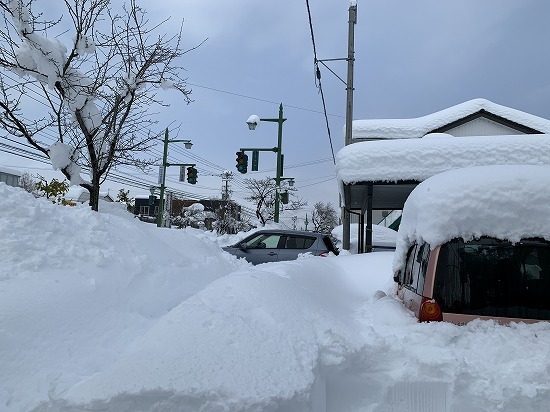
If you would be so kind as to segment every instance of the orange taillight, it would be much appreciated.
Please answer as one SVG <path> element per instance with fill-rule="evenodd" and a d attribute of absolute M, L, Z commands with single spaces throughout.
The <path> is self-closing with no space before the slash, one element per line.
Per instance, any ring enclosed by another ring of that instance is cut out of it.
<path fill-rule="evenodd" d="M 442 321 L 442 312 L 440 307 L 434 299 L 423 298 L 420 308 L 419 319 L 421 322 L 438 321 Z"/>

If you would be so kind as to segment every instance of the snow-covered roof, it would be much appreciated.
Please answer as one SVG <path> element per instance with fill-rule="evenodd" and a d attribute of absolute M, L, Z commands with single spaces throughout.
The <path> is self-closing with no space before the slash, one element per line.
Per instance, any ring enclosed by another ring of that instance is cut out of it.
<path fill-rule="evenodd" d="M 517 164 L 550 165 L 550 135 L 523 135 L 455 137 L 443 134 L 430 134 L 420 139 L 382 140 L 361 142 L 346 146 L 338 152 L 336 159 L 336 170 L 338 179 L 345 185 L 363 181 L 388 181 L 411 180 L 421 181 L 437 173 L 459 168 L 486 165 L 513 165 Z"/>
<path fill-rule="evenodd" d="M 2 166 L 0 164 L 0 172 L 3 173 L 17 176 L 21 176 L 22 174 L 20 171 Z"/>
<path fill-rule="evenodd" d="M 88 190 L 80 186 L 71 186 L 67 192 L 64 197 L 67 200 L 75 200 L 84 201 L 89 199 L 89 194 Z M 111 198 L 109 191 L 100 191 L 99 195 L 101 199 L 107 197 Z"/>
<path fill-rule="evenodd" d="M 422 117 L 407 119 L 370 119 L 353 121 L 352 136 L 357 139 L 394 139 L 422 137 L 424 135 L 456 121 L 483 110 L 513 122 L 539 131 L 543 133 L 550 133 L 550 120 L 529 114 L 521 111 L 497 104 L 485 99 L 477 98 Z"/>
<path fill-rule="evenodd" d="M 488 236 L 515 242 L 525 238 L 540 237 L 550 240 L 550 166 L 533 166 L 529 165 L 511 166 L 484 166 L 452 170 L 431 177 L 418 185 L 411 193 L 405 203 L 397 239 L 394 269 L 402 268 L 406 252 L 412 243 L 425 241 L 433 247 L 440 245 L 454 238 L 462 238 L 467 241 L 482 236 Z"/>

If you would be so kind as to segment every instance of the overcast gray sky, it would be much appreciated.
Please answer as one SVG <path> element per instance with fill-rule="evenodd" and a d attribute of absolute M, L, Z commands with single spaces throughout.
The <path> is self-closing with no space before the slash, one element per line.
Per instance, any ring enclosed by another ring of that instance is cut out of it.
<path fill-rule="evenodd" d="M 142 3 L 154 22 L 170 16 L 165 32 L 175 32 L 184 18 L 183 43 L 190 48 L 209 38 L 197 49 L 187 54 L 182 61 L 195 101 L 188 106 L 181 104 L 176 93 L 168 91 L 164 97 L 173 105 L 159 113 L 160 127 L 181 125 L 177 137 L 192 140 L 194 145 L 190 152 L 170 147 L 171 160 L 197 163 L 199 171 L 198 185 L 177 184 L 178 168 L 168 168 L 169 185 L 201 197 L 219 197 L 222 184 L 219 174 L 224 170 L 234 171 L 233 196 L 239 202 L 245 194 L 241 183 L 244 177 L 274 176 L 275 154 L 265 153 L 260 156 L 260 172 L 241 175 L 235 170 L 235 152 L 241 147 L 272 147 L 276 145 L 277 127 L 275 123 L 265 123 L 252 133 L 244 123 L 251 114 L 269 118 L 277 117 L 279 102 L 284 104 L 283 151 L 285 158 L 285 177 L 295 177 L 299 196 L 310 201 L 307 210 L 285 214 L 303 219 L 317 201 L 339 204 L 331 149 L 319 94 L 315 84 L 312 43 L 305 0 L 260 1 L 256 0 L 156 0 Z M 550 2 L 546 0 L 358 0 L 358 20 L 355 30 L 355 76 L 354 119 L 419 117 L 479 97 L 542 117 L 550 118 L 550 60 L 547 43 L 550 38 Z M 318 59 L 343 58 L 347 56 L 348 0 L 310 0 Z M 345 116 L 345 84 L 322 67 L 322 83 L 327 105 L 334 153 L 342 147 Z M 12 167 L 29 165 L 21 159 L 0 154 L 0 164 Z M 335 62 L 328 64 L 341 77 L 346 79 L 346 62 Z M 156 171 L 142 178 L 156 183 Z M 122 186 L 111 184 L 115 190 Z"/>

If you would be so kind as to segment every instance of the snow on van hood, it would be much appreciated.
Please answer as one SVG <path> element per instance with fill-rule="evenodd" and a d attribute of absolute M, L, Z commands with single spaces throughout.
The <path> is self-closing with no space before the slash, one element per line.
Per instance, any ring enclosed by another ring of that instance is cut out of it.
<path fill-rule="evenodd" d="M 396 250 L 393 266 L 394 271 L 401 269 L 404 265 L 407 250 L 412 243 L 428 242 L 432 248 L 455 238 L 462 238 L 466 241 L 483 236 L 488 236 L 516 242 L 523 238 L 540 237 L 550 240 L 550 194 L 548 190 L 550 186 L 550 166 L 539 166 L 523 165 L 507 166 L 482 166 L 452 170 L 430 177 L 416 187 L 406 201 L 396 242 Z"/>

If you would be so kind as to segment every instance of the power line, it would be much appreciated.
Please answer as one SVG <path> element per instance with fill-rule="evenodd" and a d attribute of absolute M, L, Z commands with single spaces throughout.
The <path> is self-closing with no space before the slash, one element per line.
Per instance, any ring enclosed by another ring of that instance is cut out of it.
<path fill-rule="evenodd" d="M 4 137 L 4 139 L 21 147 L 0 143 L 0 150 L 10 154 L 37 161 L 45 164 L 49 164 L 49 158 L 39 152 L 33 152 L 24 148 L 35 150 L 35 148 L 27 143 Z M 144 172 L 139 176 L 119 170 L 111 172 L 106 180 L 117 183 L 125 184 L 140 189 L 148 190 L 150 186 L 155 186 L 154 181 L 143 179 L 143 175 L 151 177 L 150 173 Z M 234 181 L 234 185 L 241 190 L 235 190 L 236 193 L 244 194 L 249 192 L 244 182 L 240 180 L 240 176 L 235 176 L 238 178 Z M 329 161 L 331 159 L 319 159 L 288 166 L 288 168 L 307 166 L 318 163 Z M 302 188 L 317 185 L 331 180 L 335 177 L 327 176 L 323 176 L 304 180 L 304 181 L 322 179 L 328 177 L 332 178 L 298 187 Z M 205 197 L 195 193 L 191 193 L 183 190 L 173 189 L 172 191 L 191 197 L 197 197 L 205 200 Z M 195 186 L 192 188 L 218 192 L 219 188 L 216 188 L 204 186 Z M 169 182 L 177 184 L 182 182 L 175 179 L 167 177 Z M 177 153 L 181 153 L 190 154 L 181 149 Z M 156 149 L 151 149 L 151 151 L 161 153 Z M 176 163 L 180 160 L 174 158 Z"/>
<path fill-rule="evenodd" d="M 142 178 L 138 179 L 121 171 L 117 172 L 111 171 L 107 179 L 106 180 L 111 182 L 123 184 L 140 189 L 149 190 L 150 187 L 156 185 L 154 181 L 147 180 Z M 42 163 L 49 164 L 49 158 L 41 153 L 32 152 L 22 148 L 18 148 L 4 143 L 0 143 L 0 151 L 17 156 L 25 158 Z M 195 194 L 181 190 L 175 189 L 170 189 L 170 192 L 188 197 L 199 198 L 199 200 L 206 200 L 209 198 L 200 198 Z M 88 167 L 83 167 L 83 170 L 88 170 Z"/>
<path fill-rule="evenodd" d="M 216 171 L 222 171 L 227 169 L 223 167 L 199 156 L 193 153 L 184 153 L 190 158 L 208 167 L 212 168 Z M 49 107 L 49 105 L 43 101 L 45 97 L 39 92 L 39 86 L 35 83 L 30 83 L 28 87 L 38 98 L 26 95 L 32 100 L 44 106 Z M 191 85 L 208 89 L 232 95 L 253 99 L 270 103 L 277 103 L 272 101 L 253 97 L 210 87 L 189 83 Z M 49 130 L 42 130 L 41 135 L 49 141 L 56 141 L 58 137 Z M 162 155 L 161 151 L 155 148 L 151 148 L 145 153 L 149 153 L 157 157 L 161 157 Z M 321 113 L 321 112 L 310 109 L 303 108 L 298 106 L 286 105 L 289 107 L 312 112 Z M 182 148 L 176 148 L 170 150 L 183 155 Z M 200 172 L 208 174 L 215 171 L 211 170 L 203 170 L 199 169 Z M 4 74 L 9 80 L 16 82 L 17 80 L 8 75 Z M 297 165 L 295 166 L 287 166 L 287 168 L 299 167 L 302 165 Z M 241 182 L 237 181 L 236 184 L 242 186 Z M 338 117 L 342 117 L 344 116 L 332 115 Z M 26 120 L 30 121 L 30 120 L 23 117 Z M 12 142 L 20 144 L 14 141 Z M 305 167 L 307 164 L 303 164 Z"/>
<path fill-rule="evenodd" d="M 126 184 L 143 189 L 147 189 L 155 183 L 145 180 L 139 180 L 133 176 L 120 171 L 117 173 L 111 171 L 106 180 Z M 49 164 L 49 159 L 41 153 L 36 153 L 9 145 L 2 144 L 2 151 L 24 158 Z M 28 98 L 48 108 L 51 107 L 45 102 L 45 98 L 41 91 L 39 85 L 35 83 L 30 83 L 26 86 L 33 95 L 25 94 Z M 240 97 L 261 101 L 274 104 L 280 104 L 266 99 L 263 99 L 196 84 L 188 83 L 190 85 Z M 193 153 L 186 153 L 186 156 L 204 165 L 217 171 L 227 169 L 221 166 L 199 156 Z M 40 136 L 47 141 L 54 141 L 58 140 L 58 136 L 51 130 L 45 129 L 40 132 Z M 292 105 L 286 105 L 286 107 L 317 113 L 323 113 L 327 117 L 326 106 L 323 112 Z M 152 147 L 143 153 L 160 156 L 161 152 L 156 148 Z M 234 182 L 235 186 L 245 189 L 247 188 L 239 177 Z M 299 167 L 317 163 L 319 161 L 314 161 L 311 163 L 304 163 L 296 165 L 287 166 L 287 168 Z M 183 148 L 177 148 L 173 150 L 179 155 L 184 155 Z M 4 137 L 9 141 L 16 144 L 25 146 L 23 143 Z M 5 77 L 14 82 L 18 80 L 4 73 Z M 218 190 L 218 188 L 211 188 L 202 186 L 201 189 L 210 190 Z M 35 150 L 30 144 L 25 147 Z M 345 117 L 331 114 L 331 116 L 340 117 Z M 149 173 L 143 173 L 149 177 Z M 183 191 L 181 193 L 191 194 Z"/>
<path fill-rule="evenodd" d="M 187 84 L 191 86 L 202 88 L 209 90 L 231 95 L 248 99 L 259 101 L 266 103 L 274 104 L 278 106 L 281 103 L 261 98 L 254 97 L 246 95 L 215 88 L 210 87 L 196 84 L 187 82 Z M 285 103 L 285 108 L 293 108 L 299 110 L 315 113 L 327 115 L 326 109 L 322 112 L 314 109 L 304 108 L 299 106 L 291 105 Z M 345 116 L 333 114 L 327 114 L 330 116 L 342 118 L 345 118 Z"/>
<path fill-rule="evenodd" d="M 138 179 L 127 173 L 120 171 L 117 172 L 111 171 L 106 181 L 122 184 L 139 189 L 148 190 L 152 186 L 156 186 L 155 182 L 142 177 Z M 42 163 L 49 164 L 50 162 L 49 158 L 40 152 L 35 152 L 19 147 L 13 146 L 0 142 L 0 151 L 17 156 L 25 158 Z M 177 189 L 171 188 L 167 190 L 167 191 L 179 196 L 200 200 L 208 200 L 212 198 L 208 196 L 207 197 Z M 246 215 L 255 216 L 255 211 L 247 206 L 241 205 L 241 209 Z M 36 150 L 33 146 L 26 145 L 33 150 Z M 83 167 L 84 171 L 90 170 L 86 167 Z M 20 145 L 25 146 L 25 144 Z"/>
<path fill-rule="evenodd" d="M 319 182 L 309 184 L 305 185 L 300 185 L 299 188 L 309 187 L 312 186 L 328 182 L 335 179 L 335 176 L 329 179 L 326 179 Z"/>
<path fill-rule="evenodd" d="M 314 60 L 315 74 L 316 84 L 319 90 L 321 96 L 323 107 L 324 114 L 327 130 L 333 160 L 334 164 L 336 163 L 331 135 L 324 94 L 321 83 L 321 73 L 318 64 L 317 54 L 314 34 L 310 7 L 309 0 L 306 0 L 306 8 L 307 6 L 309 24 L 312 42 L 314 56 Z"/>

